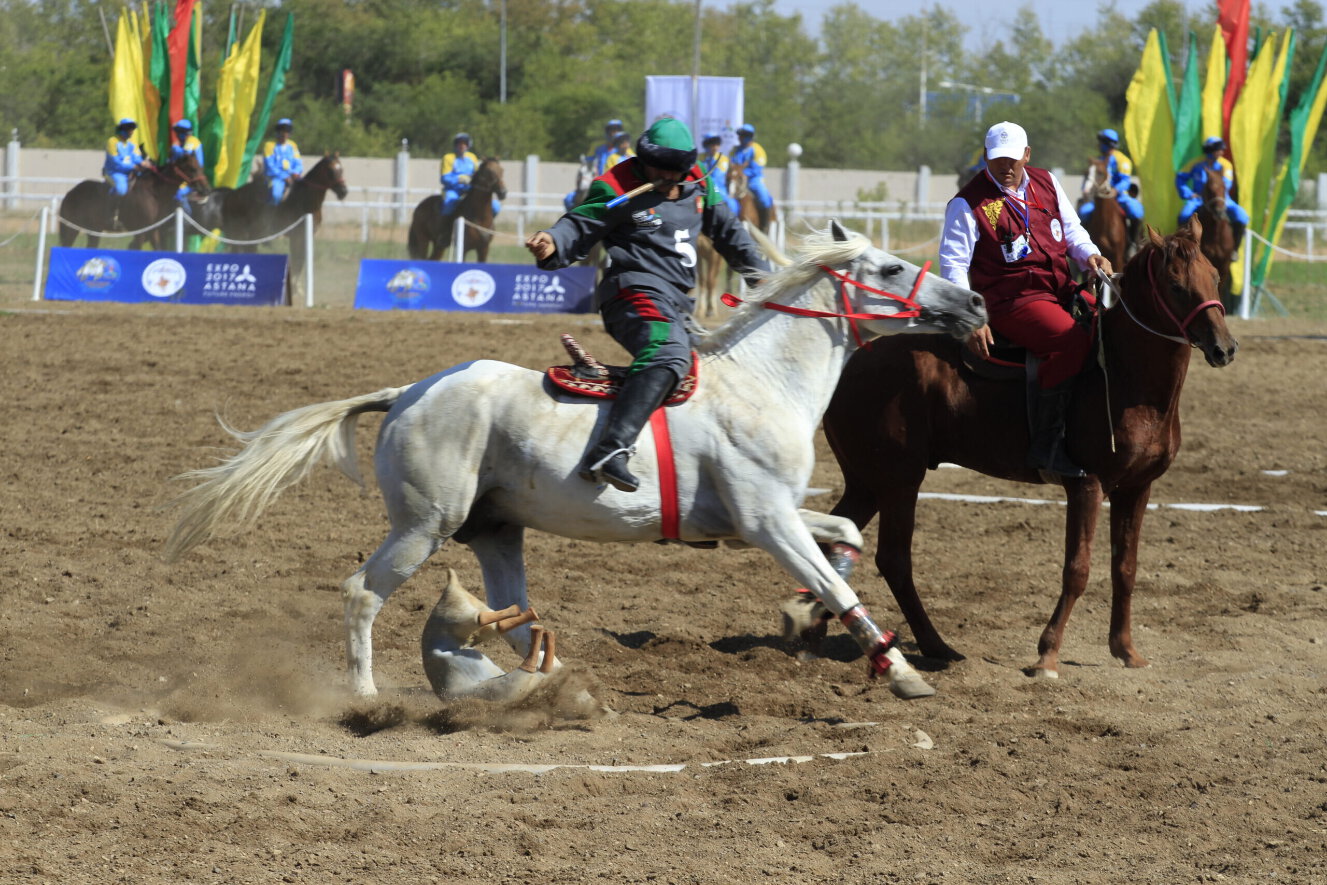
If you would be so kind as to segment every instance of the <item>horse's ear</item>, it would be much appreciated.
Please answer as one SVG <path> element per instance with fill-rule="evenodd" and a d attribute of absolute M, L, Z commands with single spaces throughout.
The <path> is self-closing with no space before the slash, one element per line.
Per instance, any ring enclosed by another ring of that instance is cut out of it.
<path fill-rule="evenodd" d="M 849 238 L 847 232 L 839 223 L 836 219 L 830 219 L 830 230 L 834 241 L 839 242 L 846 242 Z"/>
<path fill-rule="evenodd" d="M 1159 248 L 1164 248 L 1165 241 L 1161 234 L 1150 223 L 1147 227 L 1148 238 L 1151 244 Z"/>
<path fill-rule="evenodd" d="M 1195 242 L 1202 242 L 1202 226 L 1197 213 L 1194 213 L 1189 220 L 1186 229 L 1191 235 Z"/>

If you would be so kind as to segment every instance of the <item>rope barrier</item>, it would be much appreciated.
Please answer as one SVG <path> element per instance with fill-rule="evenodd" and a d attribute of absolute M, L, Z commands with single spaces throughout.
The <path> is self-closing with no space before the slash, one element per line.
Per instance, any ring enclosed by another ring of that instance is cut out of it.
<path fill-rule="evenodd" d="M 23 228 L 29 223 L 41 216 L 43 211 L 42 209 L 39 209 L 23 223 L 23 226 L 10 237 L 0 243 L 0 248 L 6 247 L 26 231 Z"/>
<path fill-rule="evenodd" d="M 1314 263 L 1324 260 L 1322 256 L 1316 256 L 1302 253 L 1298 253 L 1274 244 L 1250 229 L 1247 233 L 1249 237 L 1260 242 L 1274 251 L 1297 259 L 1309 262 Z"/>
<path fill-rule="evenodd" d="M 89 236 L 94 236 L 102 238 L 115 237 L 131 237 L 146 233 L 173 221 L 173 216 L 169 215 L 161 220 L 139 230 L 131 231 L 117 231 L 111 232 L 90 230 L 74 223 L 61 216 L 57 216 L 57 221 L 61 224 Z"/>
<path fill-rule="evenodd" d="M 272 241 L 284 236 L 304 222 L 304 215 L 300 216 L 286 228 L 267 237 L 252 240 L 232 239 L 216 234 L 199 223 L 186 213 L 184 217 L 187 224 L 203 235 L 218 242 L 229 245 L 256 245 Z"/>

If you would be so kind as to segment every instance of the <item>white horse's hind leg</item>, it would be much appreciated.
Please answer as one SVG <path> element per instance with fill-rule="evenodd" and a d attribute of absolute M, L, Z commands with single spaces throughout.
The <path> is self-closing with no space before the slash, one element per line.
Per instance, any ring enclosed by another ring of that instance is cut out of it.
<path fill-rule="evenodd" d="M 361 568 L 342 584 L 348 661 L 353 692 L 367 698 L 377 694 L 372 672 L 372 625 L 385 600 L 406 580 L 441 546 L 442 540 L 430 533 L 419 531 L 404 534 L 393 531 Z"/>
<path fill-rule="evenodd" d="M 523 557 L 524 528 L 516 525 L 504 525 L 494 530 L 475 535 L 467 540 L 481 567 L 488 604 L 495 610 L 514 605 L 521 610 L 528 609 L 527 581 Z M 529 653 L 532 641 L 530 628 L 519 626 L 502 635 L 518 654 L 525 655 Z"/>
<path fill-rule="evenodd" d="M 797 513 L 817 543 L 829 545 L 829 564 L 844 582 L 848 580 L 858 560 L 864 543 L 859 529 L 852 520 L 802 508 Z M 833 616 L 817 596 L 804 588 L 780 607 L 784 641 L 800 640 L 806 646 L 797 656 L 804 660 L 818 656 L 820 644 L 827 634 L 828 625 Z"/>

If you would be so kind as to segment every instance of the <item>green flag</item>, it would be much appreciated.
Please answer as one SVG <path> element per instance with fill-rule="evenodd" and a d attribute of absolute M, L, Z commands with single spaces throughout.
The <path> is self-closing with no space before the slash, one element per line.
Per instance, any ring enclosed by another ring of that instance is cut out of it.
<path fill-rule="evenodd" d="M 287 18 L 280 48 L 273 68 L 266 96 L 257 119 L 250 139 L 246 146 L 242 167 L 248 169 L 268 130 L 268 124 L 276 97 L 284 87 L 285 79 L 291 63 L 293 44 L 293 12 Z"/>
<path fill-rule="evenodd" d="M 1177 101 L 1167 39 L 1164 30 L 1158 30 L 1158 36 L 1162 63 L 1164 70 L 1164 78 L 1166 94 L 1169 104 L 1172 119 L 1176 119 L 1177 111 Z"/>
<path fill-rule="evenodd" d="M 201 95 L 201 88 L 199 72 L 200 67 L 201 13 L 196 5 L 192 15 L 188 43 L 183 102 L 183 118 L 197 124 Z"/>
<path fill-rule="evenodd" d="M 166 3 L 158 3 L 154 8 L 154 18 L 152 26 L 152 52 L 150 66 L 150 79 L 157 89 L 161 103 L 156 124 L 155 138 L 158 158 L 166 158 L 169 153 L 172 120 L 170 120 L 171 92 L 171 74 L 169 56 L 168 37 L 171 25 Z"/>
<path fill-rule="evenodd" d="M 1298 104 L 1289 116 L 1290 154 L 1283 163 L 1276 182 L 1272 206 L 1269 212 L 1268 239 L 1274 244 L 1279 242 L 1289 208 L 1298 190 L 1309 147 L 1315 138 L 1327 99 L 1327 87 L 1324 83 L 1324 75 L 1327 70 L 1327 48 L 1323 49 L 1310 86 L 1302 93 Z M 1274 257 L 1273 250 L 1267 249 L 1251 276 L 1255 285 L 1261 285 L 1265 280 Z"/>
<path fill-rule="evenodd" d="M 218 105 L 218 97 L 221 85 L 219 76 L 210 106 L 198 126 L 199 138 L 203 145 L 206 177 L 213 187 L 219 186 L 215 173 L 225 139 L 226 126 Z M 232 5 L 229 20 L 228 31 L 223 60 L 229 60 L 234 49 L 236 33 L 236 11 Z"/>
<path fill-rule="evenodd" d="M 1202 100 L 1202 89 L 1200 81 L 1198 53 L 1195 36 L 1191 30 L 1189 34 L 1189 46 L 1184 79 L 1175 121 L 1176 129 L 1172 159 L 1176 170 L 1182 168 L 1190 158 L 1199 154 L 1201 150 Z"/>

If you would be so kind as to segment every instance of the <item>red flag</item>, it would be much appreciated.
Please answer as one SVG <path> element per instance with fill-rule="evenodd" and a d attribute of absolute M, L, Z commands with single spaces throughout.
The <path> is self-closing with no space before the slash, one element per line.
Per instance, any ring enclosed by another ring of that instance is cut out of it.
<path fill-rule="evenodd" d="M 169 104 L 171 125 L 184 117 L 185 90 L 189 42 L 192 34 L 191 27 L 192 13 L 196 0 L 177 0 L 174 13 L 174 22 L 168 38 L 168 48 L 171 76 L 171 92 Z"/>
<path fill-rule="evenodd" d="M 1250 0 L 1219 0 L 1218 19 L 1226 45 L 1230 66 L 1222 105 L 1223 139 L 1230 144 L 1229 126 L 1232 110 L 1244 83 L 1247 65 L 1250 6 Z M 1205 137 L 1212 133 L 1203 133 Z"/>

